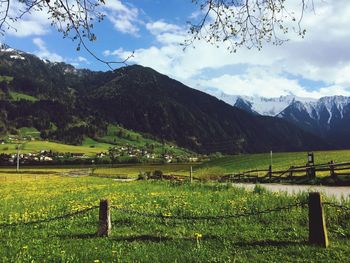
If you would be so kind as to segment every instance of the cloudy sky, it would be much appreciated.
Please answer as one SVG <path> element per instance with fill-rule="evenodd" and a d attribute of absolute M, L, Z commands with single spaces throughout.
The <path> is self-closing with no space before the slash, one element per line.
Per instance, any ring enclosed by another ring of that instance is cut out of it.
<path fill-rule="evenodd" d="M 201 15 L 198 11 L 198 7 L 188 0 L 106 0 L 107 4 L 103 9 L 107 19 L 95 26 L 97 41 L 89 44 L 90 49 L 99 57 L 109 60 L 122 60 L 134 51 L 134 57 L 129 60 L 128 64 L 139 64 L 151 67 L 194 88 L 202 90 L 218 90 L 228 94 L 273 97 L 292 94 L 302 97 L 319 97 L 333 95 L 350 95 L 350 0 L 314 0 L 314 7 L 305 13 L 302 25 L 307 31 L 304 40 L 295 34 L 288 35 L 289 41 L 280 46 L 265 45 L 261 51 L 241 48 L 237 53 L 230 54 L 222 44 L 219 48 L 201 41 L 195 42 L 194 47 L 189 47 L 184 51 L 180 44 L 188 37 L 188 27 L 186 22 L 192 20 Z M 79 68 L 88 68 L 94 70 L 108 70 L 107 66 L 97 61 L 83 50 L 76 52 L 76 43 L 62 37 L 51 25 L 45 13 L 32 13 L 13 25 L 17 29 L 7 31 L 1 40 L 13 47 L 53 61 L 63 61 Z M 290 0 L 298 12 L 301 0 Z M 14 5 L 12 12 L 19 8 Z"/>

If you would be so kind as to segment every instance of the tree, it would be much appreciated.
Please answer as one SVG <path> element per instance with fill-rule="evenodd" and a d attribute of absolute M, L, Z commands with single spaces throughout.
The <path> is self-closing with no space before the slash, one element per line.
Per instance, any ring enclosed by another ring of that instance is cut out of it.
<path fill-rule="evenodd" d="M 197 23 L 189 22 L 190 26 L 189 32 L 191 36 L 185 43 L 185 46 L 193 45 L 194 41 L 202 39 L 211 44 L 218 44 L 218 42 L 228 42 L 227 49 L 232 52 L 236 52 L 237 48 L 244 46 L 248 48 L 256 48 L 260 50 L 265 42 L 280 45 L 289 39 L 282 37 L 292 31 L 303 38 L 307 31 L 300 26 L 305 12 L 309 4 L 313 7 L 313 0 L 299 0 L 295 1 L 279 0 L 191 0 L 198 5 L 202 15 L 198 18 Z M 289 6 L 291 2 L 299 3 L 294 10 Z"/>
<path fill-rule="evenodd" d="M 105 4 L 105 0 L 10 0 L 0 0 L 0 33 L 4 35 L 8 29 L 12 29 L 16 30 L 15 22 L 21 19 L 28 13 L 41 12 L 46 12 L 52 26 L 62 33 L 64 38 L 68 38 L 74 41 L 77 41 L 77 48 L 78 52 L 82 47 L 92 56 L 97 60 L 107 65 L 112 69 L 111 65 L 118 63 L 124 64 L 130 58 L 127 58 L 123 61 L 108 61 L 101 58 L 94 54 L 87 46 L 86 41 L 95 41 L 97 36 L 93 33 L 94 23 L 97 22 L 101 22 L 104 18 L 104 14 L 99 7 Z"/>
<path fill-rule="evenodd" d="M 299 10 L 299 15 L 288 10 L 287 5 L 287 0 L 190 0 L 199 7 L 199 19 L 195 22 L 190 22 L 189 37 L 184 44 L 185 47 L 196 44 L 194 42 L 198 40 L 204 40 L 215 45 L 221 42 L 228 42 L 227 49 L 234 53 L 239 47 L 256 48 L 261 49 L 265 42 L 271 42 L 276 45 L 280 45 L 288 39 L 281 38 L 281 33 L 286 34 L 292 29 L 302 37 L 304 37 L 306 31 L 300 27 L 300 23 L 309 1 L 313 4 L 312 0 L 295 0 L 300 3 Z M 93 32 L 94 22 L 101 22 L 105 16 L 101 9 L 107 0 L 0 0 L 0 33 L 5 34 L 8 29 L 15 28 L 15 22 L 23 18 L 27 13 L 40 12 L 46 12 L 50 21 L 52 26 L 62 33 L 65 38 L 69 38 L 77 42 L 77 51 L 82 47 L 96 59 L 101 62 L 106 64 L 111 68 L 112 64 L 121 63 L 125 63 L 133 54 L 123 61 L 107 61 L 97 56 L 88 48 L 86 41 L 96 41 L 96 36 Z M 14 12 L 12 12 L 14 3 L 20 4 Z M 292 25 L 296 23 L 296 27 Z"/>

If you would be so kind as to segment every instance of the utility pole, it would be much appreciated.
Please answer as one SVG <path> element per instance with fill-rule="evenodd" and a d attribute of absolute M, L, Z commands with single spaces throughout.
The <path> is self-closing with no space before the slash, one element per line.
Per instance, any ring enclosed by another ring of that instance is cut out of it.
<path fill-rule="evenodd" d="M 18 142 L 17 147 L 17 162 L 16 171 L 19 172 L 20 168 L 20 145 Z"/>
<path fill-rule="evenodd" d="M 270 154 L 270 164 L 272 168 L 272 163 L 273 153 L 271 149 Z"/>
<path fill-rule="evenodd" d="M 18 139 L 17 143 L 18 141 L 17 146 L 17 156 L 16 167 L 16 171 L 19 172 L 20 170 L 20 149 L 22 145 L 23 141 L 22 139 L 22 135 L 20 131 L 19 134 L 17 141 Z"/>

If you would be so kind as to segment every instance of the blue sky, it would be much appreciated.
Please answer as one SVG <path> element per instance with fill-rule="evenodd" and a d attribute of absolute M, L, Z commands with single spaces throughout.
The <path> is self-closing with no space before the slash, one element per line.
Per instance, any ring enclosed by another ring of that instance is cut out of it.
<path fill-rule="evenodd" d="M 134 51 L 135 55 L 128 63 L 149 66 L 194 88 L 202 90 L 215 90 L 237 95 L 276 97 L 292 93 L 298 96 L 315 98 L 332 95 L 350 95 L 350 28 L 350 0 L 327 1 L 315 0 L 315 10 L 308 10 L 304 16 L 303 25 L 307 30 L 306 38 L 302 39 L 294 34 L 288 35 L 290 40 L 282 46 L 265 45 L 262 51 L 241 49 L 235 54 L 228 53 L 223 44 L 218 48 L 200 41 L 195 43 L 195 48 L 190 47 L 185 52 L 180 45 L 188 36 L 186 21 L 193 19 L 196 15 L 200 15 L 198 8 L 191 0 L 106 0 L 107 4 L 103 7 L 106 17 L 103 22 L 95 25 L 96 41 L 89 44 L 90 49 L 98 56 L 107 60 L 121 60 Z M 107 66 L 95 60 L 84 50 L 77 52 L 75 43 L 68 39 L 63 39 L 61 34 L 51 27 L 44 13 L 34 13 L 26 16 L 20 23 L 13 24 L 17 31 L 7 31 L 1 41 L 17 49 L 32 53 L 52 61 L 63 61 L 79 68 L 88 68 L 94 70 L 108 70 Z M 291 8 L 299 9 L 300 0 L 290 0 Z M 17 10 L 19 3 L 14 2 L 13 10 Z"/>

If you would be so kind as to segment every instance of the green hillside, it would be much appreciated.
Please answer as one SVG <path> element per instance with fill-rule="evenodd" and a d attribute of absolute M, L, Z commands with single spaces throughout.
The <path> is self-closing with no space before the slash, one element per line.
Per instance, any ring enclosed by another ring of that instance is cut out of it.
<path fill-rule="evenodd" d="M 331 149 L 333 145 L 280 119 L 252 115 L 229 105 L 207 94 L 191 88 L 150 68 L 134 65 L 107 72 L 96 72 L 80 69 L 64 63 L 46 63 L 33 55 L 20 53 L 25 59 L 20 61 L 12 59 L 10 54 L 6 53 L 0 59 L 0 96 L 0 133 L 10 133 L 18 127 L 34 127 L 40 132 L 42 139 L 74 145 L 83 145 L 86 137 L 93 138 L 96 142 L 117 145 L 127 143 L 141 148 L 153 143 L 146 140 L 155 138 L 159 141 L 165 140 L 187 149 L 201 153 L 211 153 L 220 152 L 228 154 L 265 152 L 271 149 L 275 151 L 296 151 L 312 149 Z M 120 124 L 126 129 L 153 136 L 140 136 L 114 128 L 111 124 Z M 166 148 L 159 144 L 151 146 L 158 152 L 174 151 L 173 147 Z M 111 132 L 117 132 L 123 135 L 115 137 Z"/>
<path fill-rule="evenodd" d="M 21 149 L 21 153 L 31 153 L 40 151 L 44 150 L 46 151 L 50 151 L 62 153 L 83 153 L 87 155 L 92 156 L 102 151 L 106 151 L 109 147 L 98 147 L 92 148 L 88 146 L 76 146 L 63 144 L 61 143 L 45 141 L 29 141 L 24 143 L 23 142 Z M 0 146 L 0 153 L 17 153 L 17 143 L 6 143 L 1 145 Z"/>
<path fill-rule="evenodd" d="M 40 133 L 37 129 L 30 127 L 23 127 L 17 130 L 18 134 L 14 135 L 7 134 L 0 137 L 3 142 L 0 146 L 0 153 L 4 153 L 8 154 L 17 152 L 17 148 L 18 142 L 21 142 L 21 153 L 30 153 L 42 151 L 51 151 L 61 153 L 83 153 L 89 156 L 94 156 L 98 153 L 104 152 L 108 152 L 110 148 L 117 147 L 124 147 L 143 150 L 154 153 L 158 155 L 165 154 L 171 154 L 185 157 L 194 154 L 187 150 L 165 142 L 164 145 L 160 142 L 150 138 L 147 138 L 141 134 L 121 127 L 116 125 L 108 125 L 107 134 L 99 138 L 94 138 L 84 137 L 81 145 L 72 145 L 44 140 L 40 137 Z"/>
<path fill-rule="evenodd" d="M 17 101 L 24 100 L 32 102 L 38 101 L 38 99 L 32 96 L 22 93 L 14 92 L 10 92 L 10 96 L 12 100 Z"/>

